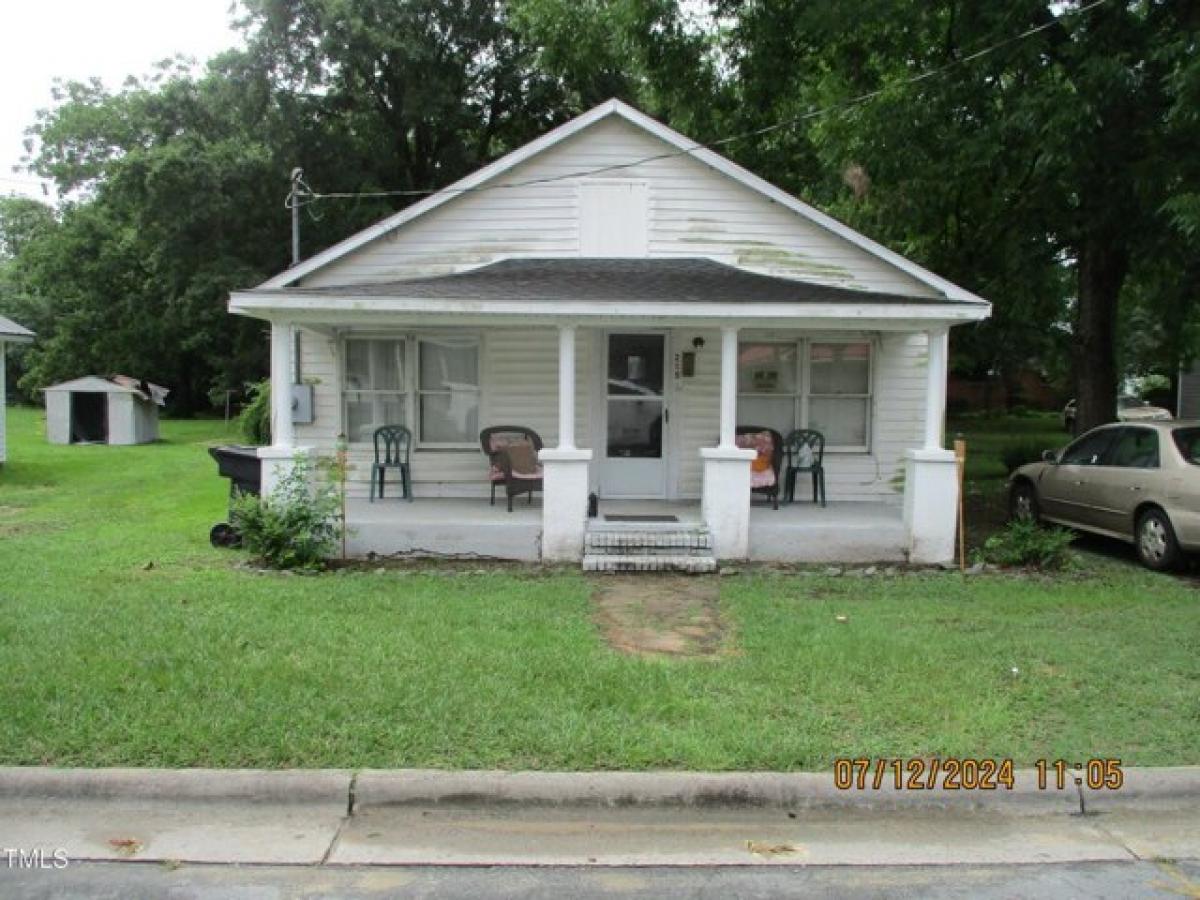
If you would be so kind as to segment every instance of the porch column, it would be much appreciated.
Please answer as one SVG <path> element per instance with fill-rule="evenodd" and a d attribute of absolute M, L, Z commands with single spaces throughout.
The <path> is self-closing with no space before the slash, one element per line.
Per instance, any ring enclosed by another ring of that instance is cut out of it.
<path fill-rule="evenodd" d="M 928 347 L 925 414 L 922 447 L 905 451 L 904 518 L 910 562 L 917 563 L 940 563 L 954 559 L 958 494 L 956 464 L 953 452 L 943 448 L 943 437 L 948 368 L 948 328 L 944 326 L 926 332 Z"/>
<path fill-rule="evenodd" d="M 291 388 L 294 344 L 292 323 L 287 321 L 273 321 L 271 325 L 270 366 L 270 404 L 271 446 L 258 448 L 257 454 L 261 461 L 261 491 L 263 496 L 270 496 L 275 490 L 280 480 L 288 474 L 299 459 L 310 455 L 312 449 L 296 446 L 294 425 L 292 419 L 292 393 Z"/>
<path fill-rule="evenodd" d="M 559 326 L 558 357 L 559 366 L 558 447 L 544 448 L 539 455 L 543 470 L 543 513 L 542 558 L 547 561 L 576 561 L 582 557 L 587 514 L 588 466 L 593 452 L 575 447 L 575 359 L 576 325 L 571 324 Z"/>
<path fill-rule="evenodd" d="M 737 366 L 738 330 L 736 326 L 723 326 L 721 337 L 719 440 L 717 448 L 701 448 L 703 471 L 702 496 L 702 518 L 712 536 L 715 554 L 721 560 L 745 559 L 749 552 L 749 531 L 751 464 L 756 455 L 753 449 L 736 447 L 735 434 L 737 419 Z"/>

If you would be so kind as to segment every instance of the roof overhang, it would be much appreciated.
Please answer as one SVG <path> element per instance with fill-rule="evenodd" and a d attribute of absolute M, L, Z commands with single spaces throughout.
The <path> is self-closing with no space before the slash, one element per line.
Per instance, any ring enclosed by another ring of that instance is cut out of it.
<path fill-rule="evenodd" d="M 517 300 L 488 302 L 367 295 L 343 295 L 334 303 L 326 299 L 281 292 L 247 292 L 231 294 L 230 312 L 266 320 L 325 327 L 365 327 L 418 324 L 435 326 L 480 325 L 640 323 L 644 325 L 714 325 L 735 323 L 744 327 L 834 328 L 847 327 L 876 330 L 910 330 L 916 327 L 963 324 L 987 319 L 990 310 L 984 306 L 937 302 L 905 304 L 824 304 L 659 302 L 634 304 L 585 302 L 566 300 L 549 303 Z"/>
<path fill-rule="evenodd" d="M 911 329 L 915 322 L 955 324 L 982 320 L 990 314 L 990 304 L 856 290 L 822 282 L 780 277 L 741 269 L 704 258 L 650 258 L 616 259 L 556 258 L 503 260 L 465 272 L 392 282 L 312 288 L 255 289 L 231 294 L 231 312 L 266 319 L 329 327 L 395 324 L 494 324 L 635 322 L 645 324 L 732 323 L 790 327 L 806 326 Z"/>

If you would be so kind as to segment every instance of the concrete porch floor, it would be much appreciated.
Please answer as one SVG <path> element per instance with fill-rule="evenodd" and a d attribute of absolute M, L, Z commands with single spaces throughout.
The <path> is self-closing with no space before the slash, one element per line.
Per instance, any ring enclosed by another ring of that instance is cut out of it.
<path fill-rule="evenodd" d="M 352 556 L 409 554 L 453 558 L 494 558 L 529 561 L 540 560 L 542 517 L 540 496 L 529 506 L 524 497 L 516 499 L 511 514 L 500 497 L 494 507 L 485 499 L 419 498 L 413 501 L 351 499 L 348 504 L 348 552 Z M 904 562 L 906 555 L 901 506 L 867 502 L 830 503 L 826 508 L 805 502 L 783 505 L 777 511 L 755 498 L 750 515 L 750 554 L 753 561 L 809 563 Z M 587 522 L 589 530 L 636 529 L 659 529 L 700 526 L 699 501 L 600 501 L 600 516 Z M 611 515 L 676 515 L 679 524 L 611 523 L 605 517 Z"/>

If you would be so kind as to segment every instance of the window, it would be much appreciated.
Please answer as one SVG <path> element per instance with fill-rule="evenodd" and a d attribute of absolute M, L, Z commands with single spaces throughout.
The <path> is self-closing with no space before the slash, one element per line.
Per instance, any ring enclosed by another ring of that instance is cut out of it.
<path fill-rule="evenodd" d="M 480 398 L 480 340 L 473 336 L 442 337 L 421 335 L 390 338 L 353 338 L 345 340 L 343 382 L 344 425 L 347 437 L 351 443 L 371 443 L 376 428 L 388 423 L 409 426 L 419 447 L 474 447 L 477 440 Z"/>
<path fill-rule="evenodd" d="M 418 443 L 439 446 L 472 445 L 477 440 L 480 396 L 479 377 L 479 341 L 472 337 L 450 337 L 446 338 L 422 338 L 418 340 L 420 425 Z"/>
<path fill-rule="evenodd" d="M 1157 468 L 1159 464 L 1159 446 L 1157 433 L 1150 428 L 1127 428 L 1121 429 L 1106 458 L 1104 464 L 1117 467 L 1136 468 Z"/>
<path fill-rule="evenodd" d="M 1172 434 L 1176 446 L 1186 462 L 1195 465 L 1200 465 L 1200 428 L 1194 427 L 1173 429 Z"/>
<path fill-rule="evenodd" d="M 1066 465 L 1099 465 L 1117 429 L 1105 428 L 1090 432 L 1073 443 L 1063 452 L 1060 463 Z"/>
<path fill-rule="evenodd" d="M 870 442 L 871 383 L 871 343 L 867 341 L 845 342 L 806 341 L 772 342 L 745 342 L 739 345 L 738 384 L 738 424 L 770 426 L 785 435 L 794 428 L 803 427 L 821 431 L 825 435 L 827 450 L 866 451 Z"/>
<path fill-rule="evenodd" d="M 370 443 L 375 429 L 386 424 L 409 425 L 406 370 L 407 347 L 405 339 L 353 339 L 345 342 L 343 391 L 345 432 L 350 442 Z"/>

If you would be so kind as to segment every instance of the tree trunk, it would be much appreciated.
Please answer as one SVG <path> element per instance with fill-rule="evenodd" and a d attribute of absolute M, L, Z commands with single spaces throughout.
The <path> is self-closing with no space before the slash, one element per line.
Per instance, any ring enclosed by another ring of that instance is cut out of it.
<path fill-rule="evenodd" d="M 1128 267 L 1127 252 L 1119 241 L 1106 240 L 1092 234 L 1085 239 L 1078 261 L 1078 304 L 1074 342 L 1074 358 L 1077 389 L 1077 408 L 1076 429 L 1078 434 L 1115 419 L 1117 395 L 1116 336 L 1118 300 Z"/>

